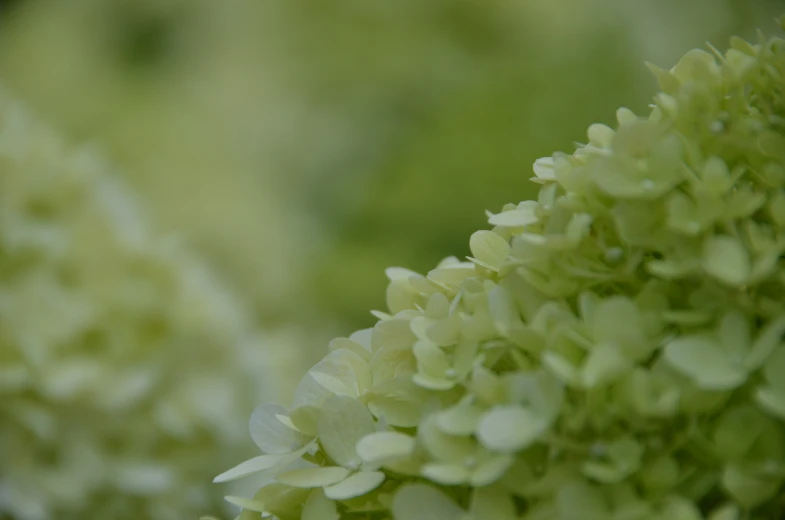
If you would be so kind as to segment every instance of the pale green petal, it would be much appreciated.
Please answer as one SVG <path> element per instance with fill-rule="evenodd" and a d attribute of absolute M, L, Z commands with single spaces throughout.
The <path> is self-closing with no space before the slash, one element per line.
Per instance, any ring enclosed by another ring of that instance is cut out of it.
<path fill-rule="evenodd" d="M 746 473 L 738 467 L 733 465 L 726 466 L 722 474 L 722 485 L 735 500 L 739 504 L 744 507 L 751 508 L 763 503 L 773 497 L 777 492 L 780 486 L 779 480 L 758 478 Z"/>
<path fill-rule="evenodd" d="M 725 460 L 741 460 L 748 455 L 753 446 L 758 442 L 770 419 L 754 407 L 749 405 L 743 405 L 731 408 L 724 412 L 717 423 L 712 438 L 717 450 Z"/>
<path fill-rule="evenodd" d="M 620 348 L 613 344 L 602 344 L 595 347 L 590 353 L 586 361 L 582 371 L 582 377 L 583 383 L 587 388 L 591 388 L 609 383 L 619 377 L 630 366 L 631 362 L 620 352 Z"/>
<path fill-rule="evenodd" d="M 427 463 L 422 466 L 421 470 L 422 476 L 436 483 L 449 486 L 463 484 L 469 481 L 471 476 L 471 471 L 463 465 L 450 463 Z"/>
<path fill-rule="evenodd" d="M 614 297 L 603 300 L 597 304 L 592 313 L 592 333 L 595 340 L 601 343 L 617 344 L 621 346 L 628 345 L 633 348 L 638 343 L 644 343 L 643 328 L 639 310 L 634 302 L 628 298 Z"/>
<path fill-rule="evenodd" d="M 411 484 L 402 486 L 395 495 L 392 505 L 393 519 L 398 520 L 461 520 L 465 512 L 460 507 L 436 488 L 423 484 Z"/>
<path fill-rule="evenodd" d="M 503 400 L 504 390 L 502 383 L 494 373 L 481 365 L 475 365 L 471 381 L 471 391 L 482 401 L 489 404 L 497 404 Z"/>
<path fill-rule="evenodd" d="M 413 348 L 413 352 L 417 361 L 418 370 L 421 374 L 436 378 L 442 378 L 450 368 L 450 363 L 448 357 L 441 348 L 427 340 L 421 340 L 416 343 Z"/>
<path fill-rule="evenodd" d="M 407 435 L 393 431 L 386 431 L 372 433 L 364 437 L 357 443 L 356 450 L 357 454 L 366 462 L 377 463 L 383 463 L 388 460 L 407 457 L 413 453 L 416 445 L 415 439 Z"/>
<path fill-rule="evenodd" d="M 537 203 L 531 201 L 527 201 L 519 206 L 518 209 L 507 211 L 494 215 L 489 218 L 489 223 L 495 226 L 504 227 L 519 227 L 526 226 L 537 223 L 539 220 L 535 213 L 537 207 Z"/>
<path fill-rule="evenodd" d="M 330 353 L 319 363 L 310 370 L 308 374 L 320 385 L 332 394 L 356 397 L 371 386 L 371 372 L 368 363 L 359 355 L 348 349 L 339 349 Z"/>
<path fill-rule="evenodd" d="M 737 310 L 731 310 L 723 316 L 718 328 L 717 337 L 724 351 L 733 359 L 744 359 L 749 351 L 751 344 L 751 333 L 747 318 L 744 314 Z"/>
<path fill-rule="evenodd" d="M 696 505 L 690 500 L 679 497 L 673 497 L 668 499 L 662 509 L 662 514 L 660 518 L 663 520 L 704 520 L 704 517 L 701 513 Z M 708 519 L 711 520 L 720 520 L 718 519 Z M 725 520 L 729 519 L 721 519 Z"/>
<path fill-rule="evenodd" d="M 474 264 L 469 261 L 464 263 L 459 263 L 435 269 L 428 273 L 428 279 L 446 287 L 457 287 L 467 278 L 476 274 L 476 269 Z"/>
<path fill-rule="evenodd" d="M 265 455 L 259 456 L 244 462 L 225 472 L 214 478 L 213 483 L 223 483 L 242 478 L 253 474 L 272 469 L 277 467 L 282 469 L 292 463 L 300 457 L 305 450 L 304 449 L 299 451 L 288 454 L 276 455 Z"/>
<path fill-rule="evenodd" d="M 763 366 L 762 371 L 769 385 L 785 393 L 785 349 L 781 348 L 777 348 Z"/>
<path fill-rule="evenodd" d="M 720 507 L 712 511 L 708 516 L 708 520 L 743 520 L 742 512 L 737 504 L 730 503 Z"/>
<path fill-rule="evenodd" d="M 385 348 L 390 350 L 405 349 L 409 349 L 413 345 L 417 338 L 411 330 L 409 320 L 403 319 L 391 319 L 393 320 L 379 321 L 373 329 L 371 340 L 371 346 L 374 353 L 378 353 L 380 349 Z"/>
<path fill-rule="evenodd" d="M 343 396 L 334 396 L 326 401 L 321 410 L 321 414 L 317 426 L 319 440 L 324 450 L 331 459 L 342 466 L 357 465 L 360 461 L 355 449 L 358 441 L 375 430 L 375 424 L 372 416 L 364 404 L 352 398 Z"/>
<path fill-rule="evenodd" d="M 446 461 L 463 464 L 467 459 L 476 456 L 477 446 L 476 442 L 468 436 L 458 436 L 448 435 L 442 432 L 438 426 L 434 415 L 430 415 L 424 419 L 418 430 L 418 437 L 422 445 L 425 449 L 435 460 Z"/>
<path fill-rule="evenodd" d="M 345 500 L 364 495 L 374 490 L 384 482 L 385 478 L 384 473 L 376 471 L 370 472 L 359 472 L 352 475 L 338 483 L 325 488 L 325 495 L 332 500 Z"/>
<path fill-rule="evenodd" d="M 744 246 L 738 239 L 728 236 L 711 236 L 704 242 L 703 253 L 703 267 L 705 271 L 719 280 L 729 285 L 736 286 L 742 286 L 748 279 L 751 272 L 751 264 L 749 256 Z"/>
<path fill-rule="evenodd" d="M 475 490 L 472 496 L 472 500 L 470 510 L 472 520 L 517 520 L 516 508 L 511 496 L 502 486 L 487 486 Z"/>
<path fill-rule="evenodd" d="M 541 415 L 519 406 L 504 406 L 493 409 L 484 415 L 479 424 L 477 432 L 478 438 L 487 448 L 503 452 L 512 452 L 526 448 L 534 442 L 547 430 L 550 425 L 549 421 Z"/>
<path fill-rule="evenodd" d="M 563 356 L 554 352 L 544 352 L 542 356 L 543 365 L 562 382 L 569 385 L 576 384 L 580 379 L 580 374 L 578 368 L 575 366 Z"/>
<path fill-rule="evenodd" d="M 474 433 L 481 417 L 484 411 L 481 407 L 468 403 L 460 403 L 438 414 L 436 421 L 439 428 L 445 433 L 452 435 L 461 436 L 470 435 Z"/>
<path fill-rule="evenodd" d="M 512 294 L 501 285 L 495 285 L 488 293 L 488 304 L 490 313 L 499 332 L 505 336 L 509 336 L 517 327 L 522 328 L 522 322 L 518 308 Z"/>
<path fill-rule="evenodd" d="M 287 453 L 297 450 L 310 440 L 306 435 L 287 426 L 278 419 L 278 415 L 288 416 L 288 411 L 281 406 L 270 404 L 265 404 L 257 407 L 251 416 L 249 425 L 251 436 L 256 444 L 264 453 L 273 454 L 280 454 Z"/>
<path fill-rule="evenodd" d="M 631 474 L 636 472 L 640 467 L 644 450 L 640 444 L 630 437 L 625 437 L 614 441 L 604 448 L 606 452 L 603 461 L 586 461 L 582 467 L 583 473 L 592 479 L 604 483 L 617 483 Z"/>
<path fill-rule="evenodd" d="M 765 410 L 781 419 L 785 420 L 785 394 L 782 390 L 769 387 L 759 387 L 756 391 L 754 395 L 756 402 Z"/>
<path fill-rule="evenodd" d="M 511 454 L 503 454 L 489 458 L 480 462 L 472 473 L 469 483 L 474 487 L 483 487 L 491 484 L 502 478 L 507 471 L 512 465 L 515 459 Z"/>
<path fill-rule="evenodd" d="M 677 485 L 680 475 L 680 468 L 678 462 L 674 457 L 667 455 L 661 455 L 645 464 L 640 473 L 641 480 L 648 490 L 655 492 L 663 492 Z"/>
<path fill-rule="evenodd" d="M 334 394 L 314 379 L 310 373 L 306 373 L 300 381 L 295 391 L 292 407 L 294 409 L 307 406 L 318 407 L 322 405 L 324 401 Z"/>
<path fill-rule="evenodd" d="M 358 397 L 360 393 L 358 386 L 354 380 L 346 381 L 334 376 L 334 375 L 319 371 L 314 371 L 309 374 L 314 380 L 331 394 L 353 397 Z"/>
<path fill-rule="evenodd" d="M 738 366 L 733 365 L 719 345 L 707 338 L 694 336 L 675 339 L 666 345 L 664 353 L 665 359 L 676 369 L 693 379 L 700 388 L 711 390 L 721 390 L 735 388 L 746 380 L 746 373 Z"/>
<path fill-rule="evenodd" d="M 262 513 L 266 512 L 265 506 L 262 502 L 255 500 L 241 497 L 233 496 L 227 496 L 223 498 L 228 502 L 241 508 L 244 510 Z"/>
<path fill-rule="evenodd" d="M 425 316 L 430 319 L 441 319 L 445 318 L 450 314 L 451 302 L 442 292 L 435 293 L 429 298 L 425 308 Z"/>
<path fill-rule="evenodd" d="M 295 408 L 290 411 L 289 418 L 293 425 L 304 434 L 312 437 L 316 436 L 318 419 L 320 413 L 318 407 L 309 405 L 305 405 L 298 408 Z"/>
<path fill-rule="evenodd" d="M 416 360 L 410 348 L 402 349 L 385 347 L 376 352 L 371 361 L 372 376 L 374 385 L 378 385 L 393 380 L 400 375 L 412 373 L 416 371 Z"/>
<path fill-rule="evenodd" d="M 473 257 L 483 265 L 497 271 L 507 258 L 511 250 L 509 243 L 503 238 L 494 232 L 488 231 L 478 231 L 473 234 L 470 239 L 470 249 Z"/>
<path fill-rule="evenodd" d="M 330 352 L 342 349 L 347 349 L 355 353 L 367 362 L 371 360 L 372 354 L 369 344 L 367 347 L 357 342 L 347 338 L 336 338 L 329 343 L 328 348 Z"/>
<path fill-rule="evenodd" d="M 413 377 L 413 381 L 419 386 L 426 389 L 438 391 L 439 390 L 448 390 L 452 388 L 456 385 L 456 381 L 446 377 L 436 377 L 425 374 L 415 374 Z"/>
<path fill-rule="evenodd" d="M 345 468 L 336 466 L 334 467 L 323 467 L 299 469 L 289 471 L 278 475 L 277 480 L 281 483 L 290 486 L 300 488 L 312 488 L 328 486 L 340 482 L 349 476 L 350 471 Z"/>
<path fill-rule="evenodd" d="M 301 520 L 339 520 L 340 517 L 338 513 L 336 504 L 331 500 L 326 497 L 322 489 L 313 489 L 303 507 Z"/>
<path fill-rule="evenodd" d="M 782 346 L 783 334 L 785 334 L 785 318 L 780 317 L 767 325 L 760 333 L 753 344 L 744 363 L 745 367 L 749 370 L 754 370 L 764 365 L 776 349 Z"/>
<path fill-rule="evenodd" d="M 612 518 L 610 508 L 599 489 L 595 488 L 584 483 L 577 482 L 565 485 L 559 490 L 556 501 L 560 519 L 601 520 L 606 520 Z"/>
<path fill-rule="evenodd" d="M 418 425 L 422 416 L 423 404 L 418 400 L 414 398 L 409 398 L 394 396 L 390 397 L 380 397 L 372 399 L 368 403 L 368 407 L 374 416 L 381 420 L 383 418 L 386 423 L 392 426 L 406 428 L 414 427 Z"/>
<path fill-rule="evenodd" d="M 543 183 L 556 180 L 554 165 L 554 161 L 552 157 L 543 157 L 535 161 L 533 165 L 533 171 L 535 175 L 535 182 Z"/>

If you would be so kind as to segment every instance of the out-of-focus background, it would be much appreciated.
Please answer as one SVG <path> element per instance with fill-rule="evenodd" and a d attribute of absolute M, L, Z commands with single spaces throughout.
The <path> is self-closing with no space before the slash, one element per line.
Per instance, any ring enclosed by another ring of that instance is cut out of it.
<path fill-rule="evenodd" d="M 183 235 L 253 303 L 263 325 L 290 323 L 307 330 L 327 325 L 326 335 L 371 324 L 370 310 L 384 306 L 385 266 L 398 265 L 424 271 L 445 255 L 466 255 L 468 234 L 484 225 L 484 211 L 533 195 L 530 163 L 581 140 L 589 122 L 611 122 L 619 105 L 642 111 L 655 89 L 643 60 L 669 67 L 687 49 L 712 41 L 721 48 L 732 33 L 754 39 L 756 27 L 767 26 L 782 7 L 780 0 L 342 0 L 334 2 L 287 0 L 5 0 L 0 3 L 0 82 L 76 141 L 98 141 L 143 199 L 161 228 Z"/>
<path fill-rule="evenodd" d="M 485 225 L 485 211 L 534 196 L 536 186 L 529 182 L 533 160 L 584 140 L 586 127 L 593 122 L 611 123 L 619 105 L 643 112 L 656 88 L 644 60 L 669 68 L 686 50 L 712 42 L 722 49 L 732 34 L 755 40 L 757 27 L 773 28 L 772 18 L 784 11 L 781 0 L 393 0 L 0 0 L 0 83 L 73 142 L 95 142 L 134 191 L 159 233 L 181 236 L 250 308 L 257 325 L 268 334 L 264 347 L 288 362 L 272 398 L 286 401 L 303 370 L 324 353 L 328 339 L 372 324 L 370 310 L 384 308 L 386 266 L 402 266 L 425 272 L 446 255 L 468 255 L 468 235 Z"/>

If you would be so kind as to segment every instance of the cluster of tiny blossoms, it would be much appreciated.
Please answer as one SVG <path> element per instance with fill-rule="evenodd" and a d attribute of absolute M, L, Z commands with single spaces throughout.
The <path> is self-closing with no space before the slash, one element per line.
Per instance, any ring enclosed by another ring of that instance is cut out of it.
<path fill-rule="evenodd" d="M 221 468 L 215 451 L 226 450 L 242 453 L 243 427 L 237 428 L 254 407 L 249 401 L 259 394 L 253 369 L 258 343 L 240 308 L 202 265 L 177 244 L 149 234 L 127 193 L 95 154 L 86 149 L 72 149 L 4 93 L 0 92 L 0 517 L 18 520 L 79 519 L 89 518 L 177 520 L 217 506 L 222 500 L 203 485 Z"/>
<path fill-rule="evenodd" d="M 619 109 L 617 129 L 595 124 L 588 131 L 589 142 L 571 155 L 557 154 L 534 163 L 535 181 L 542 186 L 537 200 L 508 205 L 488 218 L 494 229 L 473 234 L 469 261 L 448 258 L 425 277 L 401 268 L 389 269 L 388 308 L 374 327 L 331 342 L 328 355 L 302 378 L 292 408 L 262 404 L 251 416 L 250 433 L 263 454 L 215 478 L 220 482 L 255 474 L 266 483 L 253 498 L 227 497 L 243 509 L 239 519 L 322 520 L 728 520 L 781 518 L 785 513 L 785 345 L 785 264 L 779 259 L 785 250 L 785 39 L 761 39 L 756 45 L 736 38 L 727 53 L 691 51 L 670 71 L 652 67 L 662 87 L 647 118 Z"/>

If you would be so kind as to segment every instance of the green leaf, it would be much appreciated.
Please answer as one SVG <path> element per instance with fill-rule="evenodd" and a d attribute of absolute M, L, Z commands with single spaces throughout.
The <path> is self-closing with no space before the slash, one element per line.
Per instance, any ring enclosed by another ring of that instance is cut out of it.
<path fill-rule="evenodd" d="M 359 472 L 350 476 L 343 481 L 325 488 L 325 495 L 332 500 L 345 500 L 364 495 L 374 490 L 384 482 L 385 478 L 384 473 L 376 471 L 370 472 Z"/>

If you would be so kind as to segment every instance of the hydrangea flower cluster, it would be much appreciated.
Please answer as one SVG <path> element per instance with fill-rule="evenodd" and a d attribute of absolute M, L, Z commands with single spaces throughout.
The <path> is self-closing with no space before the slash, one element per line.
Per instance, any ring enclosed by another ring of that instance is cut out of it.
<path fill-rule="evenodd" d="M 238 303 L 203 266 L 177 243 L 152 235 L 139 216 L 131 198 L 96 154 L 87 149 L 73 149 L 4 93 L 0 92 L 0 377 L 0 518 L 28 520 L 103 518 L 172 520 L 214 509 L 223 501 L 203 485 L 221 468 L 215 451 L 228 450 L 243 455 L 243 428 L 235 428 L 254 408 L 250 400 L 259 395 L 259 339 Z"/>
<path fill-rule="evenodd" d="M 258 407 L 251 417 L 250 434 L 263 453 L 215 478 L 218 483 L 254 474 L 267 482 L 253 498 L 227 497 L 244 509 L 239 519 L 322 520 L 728 520 L 781 518 L 785 512 L 785 302 L 785 264 L 779 259 L 785 250 L 785 40 L 760 38 L 755 44 L 734 38 L 727 53 L 689 51 L 671 71 L 651 66 L 662 88 L 646 118 L 620 108 L 617 129 L 595 123 L 588 129 L 588 142 L 571 155 L 559 153 L 534 163 L 535 182 L 542 184 L 537 200 L 511 204 L 488 217 L 493 229 L 472 234 L 468 262 L 450 257 L 425 276 L 400 268 L 388 269 L 387 313 L 377 312 L 377 325 L 331 342 L 327 356 L 302 378 L 291 408 L 268 404 Z"/>

